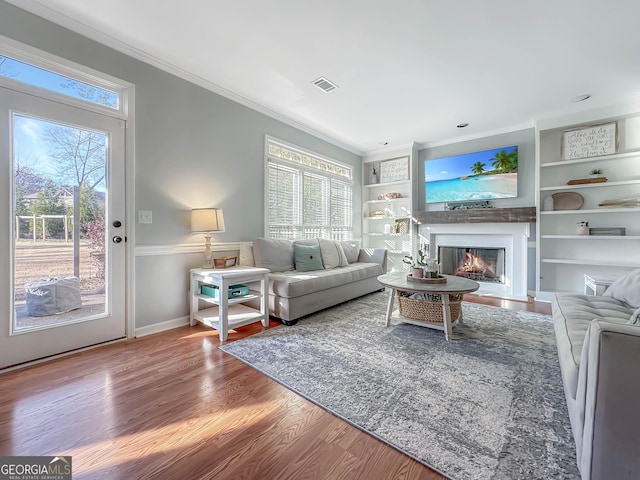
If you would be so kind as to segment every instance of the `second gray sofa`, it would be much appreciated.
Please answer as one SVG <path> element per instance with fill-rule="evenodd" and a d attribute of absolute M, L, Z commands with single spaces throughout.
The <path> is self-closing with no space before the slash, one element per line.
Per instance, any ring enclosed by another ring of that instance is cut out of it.
<path fill-rule="evenodd" d="M 640 320 L 640 269 L 610 285 L 603 296 L 589 296 L 572 294 L 556 294 L 553 304 L 553 318 L 561 370 L 568 410 L 576 448 L 578 466 L 583 480 L 634 479 L 640 478 Z"/>

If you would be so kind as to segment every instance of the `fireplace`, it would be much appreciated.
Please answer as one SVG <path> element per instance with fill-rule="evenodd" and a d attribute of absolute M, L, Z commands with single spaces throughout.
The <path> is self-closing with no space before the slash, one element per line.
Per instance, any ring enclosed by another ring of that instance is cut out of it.
<path fill-rule="evenodd" d="M 477 293 L 483 295 L 493 295 L 503 298 L 522 300 L 527 300 L 528 242 L 530 231 L 529 223 L 504 222 L 506 223 L 477 223 L 421 224 L 419 228 L 420 242 L 429 247 L 430 257 L 437 258 L 439 262 L 446 261 L 441 252 L 441 247 L 452 247 L 461 248 L 466 259 L 466 250 L 470 249 L 470 253 L 478 257 L 478 252 L 472 249 L 480 250 L 501 258 L 496 258 L 496 271 L 493 279 L 483 279 L 473 278 L 480 283 L 480 288 Z M 445 264 L 440 270 L 444 273 L 448 273 L 448 268 Z M 460 266 L 456 263 L 451 273 L 453 275 Z M 481 275 L 488 276 L 486 271 Z M 497 249 L 503 253 L 496 253 Z M 475 275 L 479 272 L 470 272 Z"/>
<path fill-rule="evenodd" d="M 505 284 L 505 248 L 468 247 L 452 246 L 438 246 L 438 261 L 440 264 L 440 272 L 444 274 L 460 276 L 480 282 L 485 282 Z"/>

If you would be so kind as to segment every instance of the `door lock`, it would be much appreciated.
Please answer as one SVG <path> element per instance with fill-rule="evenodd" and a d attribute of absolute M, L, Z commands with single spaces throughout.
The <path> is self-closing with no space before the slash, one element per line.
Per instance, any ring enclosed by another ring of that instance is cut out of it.
<path fill-rule="evenodd" d="M 113 242 L 117 244 L 122 242 L 122 237 L 118 236 L 114 236 L 112 239 Z"/>

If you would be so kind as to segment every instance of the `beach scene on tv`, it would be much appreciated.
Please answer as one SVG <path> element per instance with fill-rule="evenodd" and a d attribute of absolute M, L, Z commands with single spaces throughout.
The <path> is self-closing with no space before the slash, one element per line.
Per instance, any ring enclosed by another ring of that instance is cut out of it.
<path fill-rule="evenodd" d="M 427 203 L 463 201 L 482 200 L 517 197 L 518 146 L 510 146 L 489 150 L 425 161 L 425 190 Z"/>

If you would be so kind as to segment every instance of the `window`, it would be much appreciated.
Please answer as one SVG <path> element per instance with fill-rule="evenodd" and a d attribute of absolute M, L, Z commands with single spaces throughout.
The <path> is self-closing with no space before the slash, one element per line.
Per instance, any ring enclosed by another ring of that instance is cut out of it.
<path fill-rule="evenodd" d="M 34 48 L 27 46 L 8 38 L 0 36 L 0 85 L 18 91 L 113 116 L 126 118 L 127 95 L 131 94 L 131 85 L 116 78 L 51 54 L 46 54 Z"/>
<path fill-rule="evenodd" d="M 275 141 L 268 138 L 266 142 L 267 158 L 267 196 L 266 235 L 270 238 L 290 239 L 305 238 L 323 238 L 339 240 L 347 240 L 352 238 L 353 203 L 353 171 L 351 167 L 341 164 Z"/>

